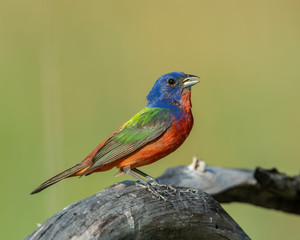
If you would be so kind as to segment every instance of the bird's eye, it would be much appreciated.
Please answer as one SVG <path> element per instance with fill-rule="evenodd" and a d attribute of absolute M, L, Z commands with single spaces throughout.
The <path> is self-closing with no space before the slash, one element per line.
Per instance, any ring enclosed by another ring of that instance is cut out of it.
<path fill-rule="evenodd" d="M 173 87 L 175 84 L 175 79 L 171 78 L 167 79 L 167 81 L 168 85 Z"/>

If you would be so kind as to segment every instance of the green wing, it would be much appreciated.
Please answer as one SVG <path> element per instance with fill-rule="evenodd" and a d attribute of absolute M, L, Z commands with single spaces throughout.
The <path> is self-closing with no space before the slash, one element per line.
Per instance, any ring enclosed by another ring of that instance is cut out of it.
<path fill-rule="evenodd" d="M 173 117 L 169 109 L 163 108 L 150 108 L 146 107 L 127 122 L 113 135 L 109 138 L 93 157 L 93 163 L 89 169 L 83 174 L 86 175 L 90 173 L 99 167 L 110 163 L 128 155 L 132 153 L 160 136 L 171 126 Z"/>

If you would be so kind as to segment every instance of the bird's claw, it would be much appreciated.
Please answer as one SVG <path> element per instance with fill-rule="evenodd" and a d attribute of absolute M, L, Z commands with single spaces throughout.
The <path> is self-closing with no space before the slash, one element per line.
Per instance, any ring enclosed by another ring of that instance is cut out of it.
<path fill-rule="evenodd" d="M 154 186 L 163 187 L 167 189 L 169 189 L 173 191 L 174 192 L 179 192 L 179 191 L 174 185 L 170 184 L 166 184 L 158 180 L 155 179 L 149 182 L 149 183 Z"/>
<path fill-rule="evenodd" d="M 168 201 L 167 198 L 166 198 L 156 191 L 151 185 L 152 184 L 147 183 L 146 185 L 140 182 L 136 182 L 136 185 L 148 190 L 150 192 L 155 196 L 159 198 L 160 199 L 161 199 L 166 202 Z"/>

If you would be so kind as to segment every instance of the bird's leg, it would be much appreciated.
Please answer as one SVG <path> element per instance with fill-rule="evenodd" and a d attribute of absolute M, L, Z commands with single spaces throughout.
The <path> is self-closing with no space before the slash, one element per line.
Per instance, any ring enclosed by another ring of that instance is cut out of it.
<path fill-rule="evenodd" d="M 148 182 L 141 178 L 137 175 L 131 171 L 129 167 L 127 168 L 128 167 L 123 167 L 122 170 L 127 174 L 135 178 L 142 184 L 146 187 L 147 187 L 148 190 L 157 197 L 163 199 L 161 200 L 167 201 L 167 199 L 157 192 Z"/>
<path fill-rule="evenodd" d="M 166 184 L 152 177 L 147 174 L 136 168 L 130 170 L 133 171 L 138 174 L 139 174 L 144 177 L 149 179 L 151 181 L 150 184 L 162 187 L 165 187 L 170 189 L 174 191 L 175 192 L 177 192 L 177 188 L 174 186 L 170 184 Z"/>
<path fill-rule="evenodd" d="M 130 170 L 132 170 L 132 171 L 138 174 L 139 174 L 144 177 L 147 178 L 152 181 L 158 181 L 156 179 L 152 177 L 147 174 L 136 168 Z"/>

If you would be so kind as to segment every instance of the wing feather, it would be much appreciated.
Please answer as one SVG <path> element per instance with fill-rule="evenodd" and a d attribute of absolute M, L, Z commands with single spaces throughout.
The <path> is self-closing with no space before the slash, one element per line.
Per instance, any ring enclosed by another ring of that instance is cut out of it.
<path fill-rule="evenodd" d="M 158 138 L 160 136 L 171 126 L 173 118 L 171 111 L 169 109 L 161 108 L 149 108 L 147 107 L 137 114 L 120 128 L 117 132 L 108 139 L 105 143 L 97 152 L 92 159 L 93 163 L 83 174 L 86 175 L 90 173 L 96 169 L 100 167 L 113 162 L 119 159 L 131 154 L 147 144 Z"/>

